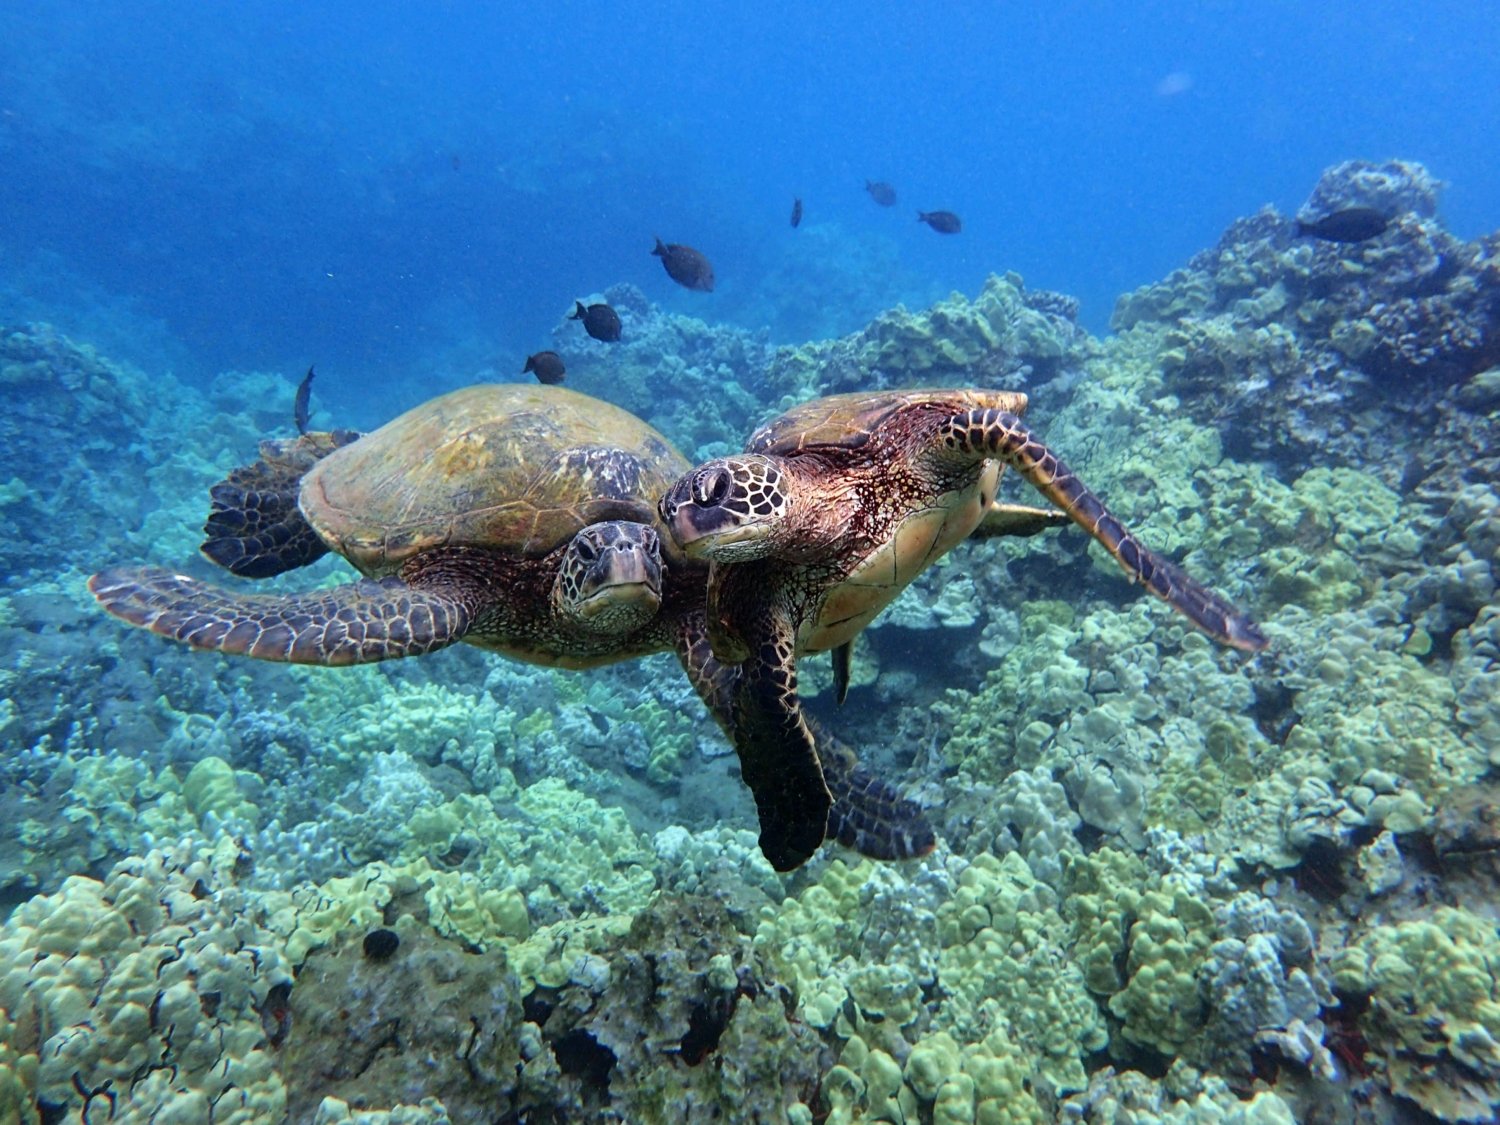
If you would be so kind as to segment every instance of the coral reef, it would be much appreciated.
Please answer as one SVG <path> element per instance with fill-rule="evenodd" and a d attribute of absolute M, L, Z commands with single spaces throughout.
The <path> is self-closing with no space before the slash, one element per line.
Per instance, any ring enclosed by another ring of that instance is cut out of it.
<path fill-rule="evenodd" d="M 126 1121 L 209 1119 L 249 1123 L 278 1119 L 285 1112 L 287 1094 L 274 1049 L 283 1040 L 291 972 L 275 938 L 253 921 L 244 898 L 225 883 L 224 868 L 233 866 L 234 850 L 227 839 L 214 849 L 186 846 L 121 863 L 104 882 L 71 876 L 56 894 L 34 897 L 18 907 L 0 931 L 1 1058 L 7 1059 L 0 1090 L 25 1089 L 11 1121 L 87 1120 L 95 1113 Z"/>
<path fill-rule="evenodd" d="M 1464 244 L 1446 232 L 1437 217 L 1438 183 L 1420 164 L 1350 161 L 1325 171 L 1299 215 L 1325 214 L 1350 206 L 1372 206 L 1392 216 L 1386 232 L 1365 242 L 1343 243 L 1297 237 L 1293 223 L 1270 209 L 1232 225 L 1215 248 L 1196 256 L 1185 270 L 1121 298 L 1111 322 L 1116 331 L 1152 333 L 1161 339 L 1160 370 L 1166 391 L 1178 396 L 1189 415 L 1215 425 L 1233 454 L 1269 456 L 1284 464 L 1368 464 L 1393 486 L 1406 475 L 1424 479 L 1440 469 L 1441 450 L 1409 440 L 1408 434 L 1431 434 L 1433 412 L 1452 414 L 1463 397 L 1462 386 L 1500 362 L 1500 243 L 1494 235 Z M 1466 480 L 1479 468 L 1464 464 Z"/>
<path fill-rule="evenodd" d="M 1444 1122 L 1487 1120 L 1500 1100 L 1500 941 L 1493 921 L 1460 908 L 1440 907 L 1426 919 L 1414 919 L 1371 929 L 1333 958 L 1334 983 L 1343 995 L 1360 997 L 1369 1006 L 1358 1022 L 1382 1079 L 1393 1092 L 1410 1099 Z"/>
<path fill-rule="evenodd" d="M 1077 302 L 1049 291 L 1027 292 L 1019 275 L 991 276 L 973 302 L 958 293 L 918 314 L 900 307 L 882 314 L 863 330 L 841 339 L 778 349 L 770 359 L 763 377 L 773 396 L 799 400 L 823 394 L 917 385 L 1017 386 L 1047 381 L 1088 353 L 1090 340 L 1076 325 Z"/>

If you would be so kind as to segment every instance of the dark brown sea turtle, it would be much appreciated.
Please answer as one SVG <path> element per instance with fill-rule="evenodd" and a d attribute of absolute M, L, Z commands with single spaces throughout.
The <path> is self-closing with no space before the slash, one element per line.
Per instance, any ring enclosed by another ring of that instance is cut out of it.
<path fill-rule="evenodd" d="M 160 568 L 114 567 L 93 576 L 88 586 L 105 609 L 119 618 L 202 649 L 285 662 L 343 666 L 426 653 L 461 640 L 528 662 L 567 668 L 587 668 L 672 649 L 715 718 L 734 740 L 730 711 L 739 670 L 719 663 L 709 650 L 704 615 L 707 566 L 688 559 L 658 530 L 656 500 L 690 465 L 661 434 L 628 412 L 559 386 L 504 384 L 466 388 L 431 400 L 372 433 L 310 433 L 289 442 L 263 442 L 261 460 L 216 486 L 204 553 L 240 576 L 267 577 L 310 563 L 332 548 L 368 577 L 360 582 L 304 594 L 270 595 L 228 590 Z M 880 859 L 922 855 L 935 841 L 918 807 L 858 765 L 849 749 L 819 730 L 816 750 L 836 800 L 818 817 L 816 846 L 825 834 Z"/>
<path fill-rule="evenodd" d="M 710 461 L 681 478 L 661 501 L 661 515 L 672 536 L 692 557 L 709 559 L 708 626 L 714 655 L 741 668 L 731 712 L 744 775 L 754 793 L 776 792 L 775 813 L 818 821 L 827 802 L 816 781 L 817 758 L 797 693 L 797 655 L 845 647 L 915 577 L 973 531 L 993 505 L 998 478 L 1008 464 L 1104 546 L 1131 576 L 1220 642 L 1254 652 L 1268 643 L 1254 623 L 1230 604 L 1142 545 L 1085 485 L 1020 420 L 1027 396 L 999 391 L 933 389 L 836 395 L 798 406 L 754 433 L 744 454 Z M 777 830 L 783 839 L 806 838 L 808 829 L 793 824 Z"/>

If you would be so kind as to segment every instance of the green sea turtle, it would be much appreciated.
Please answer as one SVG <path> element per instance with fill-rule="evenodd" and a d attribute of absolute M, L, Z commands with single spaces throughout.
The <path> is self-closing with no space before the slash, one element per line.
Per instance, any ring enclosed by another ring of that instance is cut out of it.
<path fill-rule="evenodd" d="M 709 559 L 708 626 L 714 655 L 741 668 L 731 712 L 744 775 L 754 794 L 775 793 L 777 815 L 819 820 L 826 800 L 816 780 L 817 759 L 798 697 L 796 659 L 800 653 L 842 649 L 921 572 L 972 532 L 992 507 L 999 475 L 1008 464 L 1104 546 L 1132 577 L 1219 641 L 1248 651 L 1263 649 L 1267 642 L 1250 618 L 1141 544 L 1061 460 L 1021 423 L 1026 395 L 997 391 L 932 389 L 848 394 L 808 402 L 779 417 L 752 435 L 745 454 L 710 461 L 682 477 L 661 500 L 661 515 L 672 537 L 692 557 Z M 784 838 L 806 838 L 807 831 L 790 824 L 779 831 Z"/>
<path fill-rule="evenodd" d="M 658 531 L 656 500 L 690 465 L 661 434 L 625 410 L 554 385 L 505 384 L 469 387 L 435 398 L 371 433 L 309 433 L 287 442 L 262 442 L 261 459 L 215 487 L 203 551 L 212 560 L 243 577 L 268 577 L 310 563 L 332 548 L 368 577 L 359 582 L 303 594 L 269 595 L 228 590 L 160 568 L 114 567 L 93 576 L 88 586 L 105 609 L 121 619 L 195 647 L 281 662 L 343 666 L 426 653 L 461 640 L 530 663 L 584 669 L 668 649 L 676 652 L 695 688 L 733 740 L 730 714 L 738 671 L 711 656 L 704 615 L 707 566 L 690 560 Z M 919 807 L 858 765 L 849 749 L 819 730 L 816 751 L 836 800 L 817 817 L 814 848 L 826 835 L 880 859 L 924 855 L 935 841 Z"/>

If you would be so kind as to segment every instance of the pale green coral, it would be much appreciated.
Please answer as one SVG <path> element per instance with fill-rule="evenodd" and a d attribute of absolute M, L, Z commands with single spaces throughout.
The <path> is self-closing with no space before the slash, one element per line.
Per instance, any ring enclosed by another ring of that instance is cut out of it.
<path fill-rule="evenodd" d="M 982 854 L 963 872 L 957 893 L 939 913 L 945 945 L 939 959 L 940 980 L 948 994 L 936 1021 L 967 1041 L 977 1041 L 988 1027 L 1004 1026 L 1013 1048 L 1027 1052 L 1030 1068 L 1037 1070 L 1055 1090 L 1080 1089 L 1086 1082 L 1081 1057 L 1106 1046 L 1107 1036 L 1101 1013 L 1086 991 L 1080 967 L 1059 957 L 1058 941 L 1063 925 L 1057 912 L 1055 891 L 1038 881 L 1016 852 L 1000 860 Z"/>
<path fill-rule="evenodd" d="M 201 821 L 210 814 L 222 820 L 236 820 L 254 828 L 259 822 L 259 809 L 243 795 L 234 769 L 226 762 L 215 755 L 199 760 L 188 773 L 182 784 L 183 795 L 193 813 Z"/>
<path fill-rule="evenodd" d="M 432 869 L 423 861 L 404 869 L 384 863 L 371 863 L 351 876 L 334 878 L 319 886 L 305 883 L 289 891 L 273 891 L 262 895 L 261 908 L 265 926 L 278 936 L 290 964 L 301 965 L 311 951 L 332 943 L 344 929 L 367 929 L 384 924 L 385 909 L 397 896 L 410 896 L 421 888 L 421 878 Z"/>
<path fill-rule="evenodd" d="M 322 1100 L 311 1125 L 450 1125 L 451 1119 L 441 1101 L 435 1098 L 424 1098 L 419 1104 L 396 1106 L 386 1110 L 354 1109 L 341 1099 L 330 1096 Z"/>
<path fill-rule="evenodd" d="M 1118 298 L 1110 322 L 1111 329 L 1122 333 L 1142 322 L 1157 322 L 1172 323 L 1184 317 L 1197 315 L 1206 309 L 1213 296 L 1213 287 L 1207 276 L 1197 270 L 1177 269 L 1160 281 L 1145 285 Z"/>
<path fill-rule="evenodd" d="M 1125 984 L 1118 968 L 1146 879 L 1145 866 L 1132 852 L 1106 846 L 1086 855 L 1079 853 L 1067 857 L 1064 874 L 1066 891 L 1061 910 L 1069 922 L 1074 960 L 1082 967 L 1087 988 L 1096 993 L 1110 996 Z"/>
<path fill-rule="evenodd" d="M 849 1125 L 857 1121 L 881 1122 L 890 1125 L 904 1125 L 918 1121 L 916 1101 L 910 1089 L 903 1084 L 901 1067 L 890 1054 L 877 1048 L 871 1048 L 857 1034 L 846 1042 L 838 1062 L 825 1077 L 823 1084 L 824 1095 L 829 1107 L 828 1122 Z"/>
<path fill-rule="evenodd" d="M 0 1121 L 10 1125 L 38 1125 L 40 1118 L 37 1112 L 34 1093 L 37 1082 L 38 1057 L 34 1054 L 18 1055 L 4 1035 L 0 1035 Z"/>
<path fill-rule="evenodd" d="M 981 1040 L 965 1047 L 963 1051 L 963 1074 L 973 1079 L 974 1125 L 1041 1125 L 1047 1118 L 1035 1095 L 1030 1059 L 1012 1040 L 1005 1027 L 999 1027 Z M 967 1098 L 961 1095 L 948 1111 L 952 1121 Z"/>
<path fill-rule="evenodd" d="M 1287 761 L 1314 762 L 1328 781 L 1346 790 L 1366 784 L 1372 770 L 1391 781 L 1360 806 L 1367 823 L 1406 832 L 1422 824 L 1441 795 L 1454 786 L 1470 783 L 1489 768 L 1489 753 L 1450 722 L 1458 701 L 1450 678 L 1401 651 L 1406 632 L 1395 627 L 1376 628 L 1357 618 L 1324 622 L 1327 637 L 1313 675 L 1300 682 L 1297 703 L 1299 721 L 1288 733 L 1281 756 Z"/>
<path fill-rule="evenodd" d="M 1413 920 L 1371 929 L 1333 958 L 1334 985 L 1344 993 L 1370 996 L 1370 1006 L 1360 1022 L 1389 1087 L 1445 1121 L 1480 1120 L 1500 1101 L 1500 939 L 1493 921 L 1460 908 L 1438 907 L 1428 920 Z"/>
<path fill-rule="evenodd" d="M 60 805 L 26 801 L 16 807 L 9 837 L 15 852 L 0 862 L 0 880 L 33 880 L 53 871 L 67 871 L 104 866 L 141 849 L 147 838 L 174 839 L 196 830 L 199 823 L 183 797 L 179 779 L 168 767 L 155 772 L 138 758 L 106 753 L 90 753 L 79 748 L 83 739 L 70 740 L 68 751 L 58 756 L 53 770 L 56 791 L 62 795 Z"/>
<path fill-rule="evenodd" d="M 554 778 L 545 778 L 519 792 L 514 802 L 522 817 L 500 816 L 489 797 L 465 794 L 414 817 L 412 842 L 405 852 L 411 857 L 446 854 L 461 839 L 481 843 L 476 862 L 479 876 L 489 884 L 522 888 L 533 917 L 548 919 L 561 913 L 629 911 L 657 886 L 649 845 L 632 829 L 623 810 L 605 806 Z"/>
<path fill-rule="evenodd" d="M 1144 892 L 1135 904 L 1136 919 L 1129 929 L 1126 986 L 1109 999 L 1110 1011 L 1123 1021 L 1123 1037 L 1173 1056 L 1202 1029 L 1204 1010 L 1198 974 L 1216 935 L 1213 915 L 1207 906 L 1186 889 L 1167 879 L 1162 889 Z"/>
<path fill-rule="evenodd" d="M 836 963 L 856 945 L 860 930 L 857 912 L 863 886 L 873 873 L 871 864 L 850 865 L 838 860 L 829 864 L 815 883 L 773 908 L 764 908 L 756 933 L 755 946 L 779 963 L 798 986 L 799 1015 L 815 1027 L 828 1028 L 841 1010 L 848 988 L 834 971 Z"/>
<path fill-rule="evenodd" d="M 333 731 L 333 751 L 345 760 L 356 761 L 376 751 L 402 753 L 418 759 L 435 759 L 448 749 L 483 741 L 493 742 L 520 722 L 514 716 L 502 716 L 500 706 L 489 693 L 460 690 L 435 682 L 414 683 L 388 680 L 374 667 L 343 669 L 337 678 L 291 669 L 303 682 L 304 698 L 297 708 L 316 729 Z"/>
<path fill-rule="evenodd" d="M 948 1032 L 938 1032 L 921 1039 L 913 1046 L 906 1062 L 904 1073 L 905 1079 L 919 1098 L 928 1101 L 935 1099 L 944 1083 L 952 1076 L 959 1073 L 962 1057 L 960 1044 Z"/>
<path fill-rule="evenodd" d="M 469 946 L 481 949 L 506 938 L 526 938 L 531 933 L 531 924 L 524 895 L 515 887 L 496 888 L 485 886 L 468 873 L 432 872 L 430 886 L 425 896 L 428 918 L 436 931 L 444 936 L 457 938 Z"/>
<path fill-rule="evenodd" d="M 973 301 L 958 292 L 917 313 L 900 306 L 882 313 L 861 331 L 843 339 L 780 349 L 769 366 L 766 379 L 779 392 L 799 398 L 812 397 L 810 391 L 846 390 L 891 382 L 896 385 L 973 381 L 976 374 L 985 374 L 987 383 L 1022 360 L 1049 365 L 1086 346 L 1047 315 L 1027 306 L 1021 277 L 1010 273 L 1003 277 L 991 275 Z"/>
<path fill-rule="evenodd" d="M 219 880 L 212 863 L 155 852 L 118 865 L 105 882 L 71 876 L 57 893 L 23 902 L 0 931 L 0 1006 L 10 1018 L 0 1021 L 0 1058 L 12 1061 L 0 1081 L 0 1092 L 21 1083 L 30 1106 L 44 1101 L 76 1117 L 84 1114 L 87 1090 L 112 1089 L 113 1119 L 183 1121 L 213 1119 L 245 1124 L 276 1119 L 285 1111 L 286 1094 L 258 1010 L 274 986 L 290 984 L 291 976 L 272 935 L 255 923 L 232 886 L 206 893 L 204 887 Z"/>
<path fill-rule="evenodd" d="M 1078 1089 L 1086 1082 L 1081 1057 L 1107 1043 L 1102 1014 L 1086 991 L 1082 971 L 1062 955 L 1059 943 L 1067 927 L 1057 912 L 1055 891 L 1039 881 L 1017 852 L 1002 858 L 982 854 L 969 864 L 953 861 L 959 877 L 932 920 L 932 942 L 940 947 L 935 964 L 938 1004 L 923 1003 L 921 981 L 912 968 L 895 960 L 870 963 L 860 952 L 872 881 L 889 878 L 888 870 L 865 862 L 856 867 L 831 863 L 819 881 L 763 915 L 756 944 L 789 968 L 798 985 L 800 1016 L 816 1026 L 829 1028 L 864 1049 L 892 1053 L 900 1049 L 899 1029 L 931 1028 L 928 1047 L 917 1057 L 915 1094 L 925 1101 L 937 1097 L 936 1072 L 945 1045 L 983 1042 L 991 1028 L 1005 1027 L 1006 1059 L 1014 1055 L 1027 1073 L 1040 1073 L 1055 1089 Z M 869 1074 L 846 1060 L 840 1104 L 874 1113 Z M 965 1071 L 976 1081 L 978 1103 L 1000 1095 L 984 1093 L 999 1083 L 984 1079 L 999 1063 L 982 1051 Z M 902 1101 L 900 1091 L 881 1089 L 877 1098 L 886 1111 Z M 956 1088 L 944 1095 L 949 1114 L 964 1099 Z M 846 997 L 852 1001 L 852 1019 L 840 1016 Z"/>
<path fill-rule="evenodd" d="M 584 983 L 596 977 L 600 970 L 599 954 L 615 945 L 630 929 L 633 919 L 631 915 L 618 914 L 595 918 L 564 921 L 539 928 L 524 941 L 507 947 L 507 956 L 521 983 L 523 995 L 538 986 L 557 989 L 569 983 Z"/>
<path fill-rule="evenodd" d="M 1029 767 L 1038 763 L 1040 747 L 1050 740 L 1055 730 L 1046 720 L 1089 704 L 1087 669 L 1069 654 L 1074 609 L 1061 601 L 1028 602 L 1020 613 L 1021 638 L 988 673 L 975 693 L 952 689 L 932 709 L 940 728 L 942 752 L 947 763 L 976 777 L 1002 777 L 1017 765 Z M 1010 710 L 1019 696 L 1028 699 L 1033 726 L 1013 722 L 997 728 L 993 715 Z"/>

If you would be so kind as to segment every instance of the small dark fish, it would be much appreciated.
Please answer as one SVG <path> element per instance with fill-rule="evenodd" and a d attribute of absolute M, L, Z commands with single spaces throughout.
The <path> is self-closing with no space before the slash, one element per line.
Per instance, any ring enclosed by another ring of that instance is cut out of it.
<path fill-rule="evenodd" d="M 564 382 L 565 366 L 561 357 L 555 351 L 545 350 L 528 356 L 522 373 L 532 372 L 541 384 L 554 385 Z"/>
<path fill-rule="evenodd" d="M 713 292 L 715 280 L 713 268 L 705 256 L 691 247 L 679 244 L 664 244 L 658 236 L 652 254 L 661 258 L 666 271 L 671 278 L 686 288 L 706 292 Z"/>
<path fill-rule="evenodd" d="M 865 188 L 875 202 L 881 206 L 890 207 L 895 205 L 897 201 L 897 193 L 891 184 L 881 181 L 867 181 Z"/>
<path fill-rule="evenodd" d="M 955 234 L 961 231 L 961 219 L 955 214 L 948 211 L 919 212 L 917 216 L 919 221 L 924 222 L 937 232 L 947 234 Z"/>
<path fill-rule="evenodd" d="M 300 383 L 297 389 L 294 402 L 294 419 L 299 434 L 306 434 L 308 430 L 310 411 L 310 397 L 311 387 L 314 377 L 314 367 L 310 366 L 306 374 Z"/>
<path fill-rule="evenodd" d="M 1403 471 L 1399 484 L 1400 493 L 1406 494 L 1411 492 L 1430 475 L 1431 470 L 1421 454 L 1417 453 L 1410 457 Z"/>
<path fill-rule="evenodd" d="M 580 301 L 575 301 L 575 310 L 568 318 L 580 320 L 589 336 L 602 342 L 612 342 L 619 341 L 621 337 L 621 322 L 617 313 L 608 304 L 598 303 L 586 306 Z"/>
<path fill-rule="evenodd" d="M 1298 220 L 1296 224 L 1296 236 L 1309 236 L 1328 241 L 1344 243 L 1357 243 L 1377 237 L 1387 229 L 1391 220 L 1384 212 L 1370 207 L 1356 206 L 1333 212 L 1311 223 Z"/>
<path fill-rule="evenodd" d="M 457 153 L 451 155 L 450 160 L 451 169 L 456 172 L 460 170 L 461 166 L 461 158 Z"/>
<path fill-rule="evenodd" d="M 794 229 L 799 226 L 803 215 L 803 206 L 801 198 L 794 198 L 794 203 L 791 211 L 790 224 Z"/>

